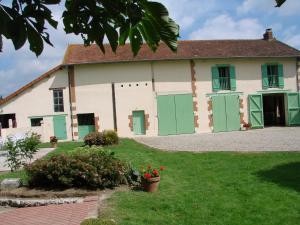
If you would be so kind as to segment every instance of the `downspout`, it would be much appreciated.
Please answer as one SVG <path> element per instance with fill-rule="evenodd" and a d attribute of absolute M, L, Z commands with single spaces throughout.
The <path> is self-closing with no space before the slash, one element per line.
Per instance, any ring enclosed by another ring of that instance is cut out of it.
<path fill-rule="evenodd" d="M 67 66 L 68 74 L 68 81 L 69 97 L 69 102 L 70 112 L 71 128 L 72 141 L 74 141 L 74 134 L 73 130 L 74 132 L 73 125 L 73 118 L 72 120 L 73 116 L 72 103 L 72 98 L 71 94 L 72 96 L 71 88 L 72 84 L 71 86 L 71 69 L 70 67 L 72 66 Z"/>
<path fill-rule="evenodd" d="M 299 93 L 300 89 L 300 57 L 297 57 L 296 64 L 296 75 L 297 73 L 296 77 L 297 79 L 296 78 L 297 82 L 297 90 Z"/>

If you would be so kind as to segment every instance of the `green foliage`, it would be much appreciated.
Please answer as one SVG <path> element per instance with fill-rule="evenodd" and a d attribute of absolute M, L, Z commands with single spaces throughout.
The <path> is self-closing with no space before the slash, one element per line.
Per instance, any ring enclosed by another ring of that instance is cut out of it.
<path fill-rule="evenodd" d="M 85 145 L 91 146 L 95 145 L 98 146 L 104 145 L 104 142 L 103 133 L 99 132 L 92 132 L 88 134 L 84 137 L 84 141 Z"/>
<path fill-rule="evenodd" d="M 34 133 L 30 133 L 32 134 L 26 134 L 26 137 L 22 139 L 15 140 L 14 141 L 12 137 L 8 137 L 8 138 L 5 144 L 5 148 L 8 152 L 8 157 L 7 155 L 6 163 L 11 169 L 11 171 L 14 171 L 18 169 L 23 165 L 29 160 L 32 160 L 34 154 L 38 151 L 38 147 L 41 142 L 40 141 L 40 136 Z"/>
<path fill-rule="evenodd" d="M 88 219 L 84 221 L 80 224 L 83 225 L 116 225 L 117 223 L 115 221 L 111 220 L 95 219 Z"/>
<path fill-rule="evenodd" d="M 111 130 L 107 130 L 103 132 L 92 132 L 88 134 L 84 137 L 84 141 L 85 145 L 92 146 L 94 145 L 99 146 L 104 146 L 118 144 L 119 139 L 117 134 L 115 131 Z"/>
<path fill-rule="evenodd" d="M 31 187 L 56 188 L 69 188 L 73 187 L 98 188 L 113 188 L 122 184 L 127 184 L 130 169 L 127 164 L 115 158 L 111 153 L 101 150 L 90 149 L 85 151 L 76 151 L 69 155 L 62 154 L 50 157 L 49 159 L 40 159 L 29 165 L 26 165 L 25 169 L 29 177 L 28 182 Z"/>
<path fill-rule="evenodd" d="M 285 0 L 275 0 L 277 4 L 276 7 L 280 7 L 282 5 L 287 1 Z"/>
<path fill-rule="evenodd" d="M 128 0 L 109 0 L 81 1 L 65 0 L 65 9 L 62 15 L 65 32 L 81 36 L 86 46 L 94 43 L 98 44 L 102 51 L 105 52 L 103 41 L 106 36 L 113 51 L 116 52 L 118 45 L 124 45 L 127 39 L 129 38 L 134 55 L 136 56 L 144 40 L 154 52 L 159 45 L 160 41 L 165 42 L 173 52 L 177 50 L 177 40 L 179 36 L 179 27 L 169 16 L 168 10 L 160 3 L 147 0 L 140 0 L 136 1 Z M 49 34 L 46 30 L 45 23 L 48 23 L 52 28 L 57 28 L 57 21 L 53 20 L 52 12 L 49 6 L 59 4 L 62 0 L 27 1 L 21 0 L 13 0 L 11 6 L 0 4 L 0 38 L 3 34 L 7 39 L 11 39 L 14 45 L 15 49 L 21 48 L 28 39 L 30 48 L 37 56 L 41 54 L 45 43 L 52 45 L 49 38 Z"/>
<path fill-rule="evenodd" d="M 105 130 L 103 133 L 103 139 L 104 145 L 111 145 L 118 144 L 119 142 L 119 138 L 117 132 L 116 132 L 112 130 Z"/>

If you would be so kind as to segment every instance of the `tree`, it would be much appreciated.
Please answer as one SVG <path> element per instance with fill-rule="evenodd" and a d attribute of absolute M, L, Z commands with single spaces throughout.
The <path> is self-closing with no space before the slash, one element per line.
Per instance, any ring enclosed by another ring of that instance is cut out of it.
<path fill-rule="evenodd" d="M 89 45 L 96 42 L 104 53 L 105 50 L 103 44 L 104 37 L 106 36 L 113 51 L 116 52 L 118 45 L 124 45 L 128 38 L 135 56 L 144 42 L 155 52 L 161 40 L 169 46 L 171 50 L 176 51 L 177 47 L 177 40 L 179 36 L 179 26 L 169 17 L 169 13 L 165 6 L 160 3 L 147 0 L 65 0 L 65 7 L 62 15 L 63 19 L 64 29 L 66 33 L 72 33 L 76 35 L 81 35 L 85 45 Z M 37 56 L 41 54 L 45 43 L 52 45 L 49 35 L 45 26 L 46 23 L 52 27 L 57 28 L 58 23 L 54 20 L 49 6 L 59 4 L 62 0 L 12 0 L 11 7 L 0 3 L 0 34 L 12 41 L 16 50 L 22 47 L 28 39 L 30 48 Z"/>
<path fill-rule="evenodd" d="M 119 45 L 124 45 L 129 38 L 133 52 L 135 56 L 145 41 L 154 52 L 162 41 L 167 44 L 172 51 L 177 51 L 177 40 L 179 37 L 179 26 L 169 17 L 169 13 L 165 6 L 160 3 L 147 0 L 65 0 L 65 7 L 62 15 L 65 32 L 81 36 L 85 45 L 90 45 L 95 42 L 104 53 L 105 51 L 103 44 L 104 37 L 106 36 L 114 53 Z M 30 48 L 37 56 L 41 54 L 44 47 L 44 43 L 51 45 L 50 36 L 45 27 L 46 23 L 56 29 L 58 23 L 53 19 L 52 12 L 49 8 L 50 5 L 58 5 L 62 0 L 12 0 L 11 7 L 1 3 L 0 1 L 0 52 L 2 48 L 2 35 L 12 41 L 16 50 L 21 48 L 28 39 Z M 276 7 L 280 7 L 286 0 L 275 0 L 277 4 Z"/>

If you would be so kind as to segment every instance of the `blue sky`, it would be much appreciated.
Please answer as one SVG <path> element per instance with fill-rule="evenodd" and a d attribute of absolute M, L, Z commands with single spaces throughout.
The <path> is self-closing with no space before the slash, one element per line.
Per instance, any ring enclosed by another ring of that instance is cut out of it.
<path fill-rule="evenodd" d="M 300 49 L 300 27 L 299 20 L 300 4 L 300 0 L 289 0 L 280 8 L 274 8 L 275 0 L 167 0 L 156 0 L 165 4 L 169 10 L 171 15 L 181 27 L 181 39 L 244 39 L 261 38 L 266 28 L 272 28 L 276 38 L 287 43 L 296 48 Z M 0 95 L 5 96 L 13 92 L 40 75 L 61 62 L 67 45 L 73 43 L 81 43 L 81 39 L 76 36 L 64 34 L 61 21 L 60 21 L 58 31 L 49 30 L 51 39 L 55 47 L 46 46 L 42 55 L 37 58 L 34 53 L 30 52 L 27 43 L 21 50 L 15 51 L 10 41 L 4 39 L 4 48 L 2 53 L 0 53 Z M 54 18 L 60 20 L 63 4 L 59 7 L 54 8 Z M 1 3 L 12 2 L 5 0 Z"/>

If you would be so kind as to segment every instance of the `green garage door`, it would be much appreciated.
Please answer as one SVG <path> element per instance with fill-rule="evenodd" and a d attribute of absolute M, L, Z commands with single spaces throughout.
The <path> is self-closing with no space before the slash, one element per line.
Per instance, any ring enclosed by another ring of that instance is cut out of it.
<path fill-rule="evenodd" d="M 177 95 L 163 95 L 157 97 L 158 105 L 158 115 L 159 131 L 159 135 L 164 135 L 185 134 L 194 133 L 195 130 L 194 125 L 193 101 L 191 94 L 181 94 Z"/>
<path fill-rule="evenodd" d="M 82 126 L 78 126 L 78 132 L 80 141 L 81 140 L 83 140 L 86 135 L 90 133 L 95 131 L 95 125 L 80 125 Z"/>
<path fill-rule="evenodd" d="M 237 95 L 218 95 L 212 97 L 213 117 L 213 124 L 214 132 L 236 131 L 241 129 L 240 128 L 240 121 L 239 100 L 239 96 Z"/>
<path fill-rule="evenodd" d="M 287 93 L 288 103 L 287 105 L 288 109 L 288 125 L 291 126 L 295 126 L 300 125 L 300 93 Z"/>
<path fill-rule="evenodd" d="M 66 122 L 66 117 L 64 116 L 54 116 L 53 118 L 54 130 L 54 134 L 57 138 L 59 140 L 65 140 L 67 139 Z"/>
<path fill-rule="evenodd" d="M 264 126 L 263 108 L 263 104 L 262 95 L 260 94 L 252 94 L 254 95 L 249 95 L 248 100 L 248 105 L 249 103 L 248 109 L 249 107 L 249 112 L 251 127 L 254 128 L 263 128 Z"/>

